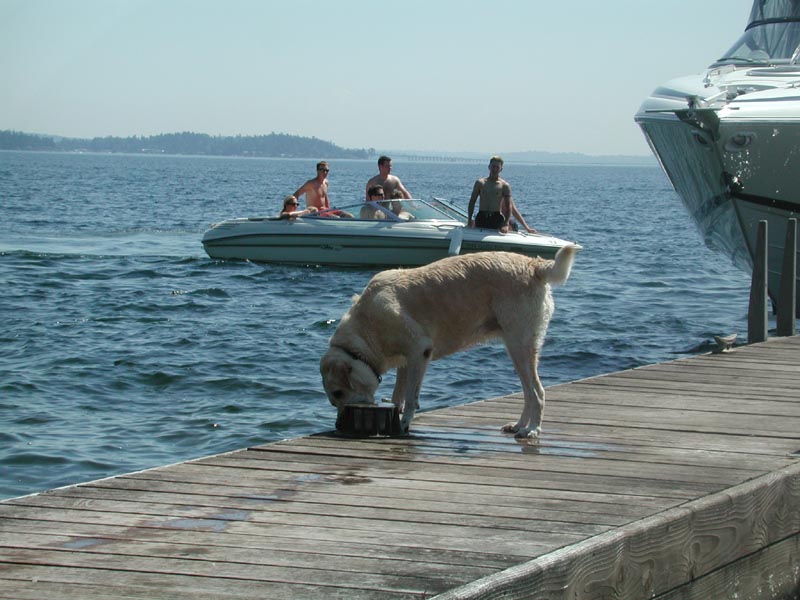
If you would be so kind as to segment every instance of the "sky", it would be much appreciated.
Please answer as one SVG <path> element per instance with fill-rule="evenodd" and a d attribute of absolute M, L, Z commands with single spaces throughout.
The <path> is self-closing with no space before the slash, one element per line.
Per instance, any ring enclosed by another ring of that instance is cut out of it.
<path fill-rule="evenodd" d="M 746 26 L 752 0 L 558 0 L 396 0 L 392 2 L 341 0 L 0 0 L 0 129 L 74 137 L 152 135 L 188 131 L 218 135 L 264 135 L 272 132 L 320 138 L 347 148 L 493 153 L 530 151 L 571 152 L 592 155 L 649 155 L 649 149 L 632 118 L 642 101 L 656 87 L 675 77 L 699 72 L 733 45 Z"/>

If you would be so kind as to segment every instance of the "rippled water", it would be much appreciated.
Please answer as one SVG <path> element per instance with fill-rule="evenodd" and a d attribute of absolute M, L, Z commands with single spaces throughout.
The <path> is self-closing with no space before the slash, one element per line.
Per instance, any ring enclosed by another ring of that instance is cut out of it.
<path fill-rule="evenodd" d="M 280 199 L 314 174 L 314 161 L 0 152 L 0 283 L 0 499 L 332 428 L 335 416 L 322 391 L 317 363 L 340 316 L 374 273 L 367 270 L 277 266 L 209 260 L 199 241 L 208 224 L 228 217 L 277 213 Z M 556 310 L 539 370 L 546 385 L 661 361 L 706 348 L 713 334 L 737 332 L 745 336 L 749 277 L 705 248 L 662 173 L 655 167 L 542 166 L 508 164 L 504 170 L 521 211 L 535 228 L 584 244 L 567 286 L 555 289 Z M 432 364 L 420 398 L 423 410 L 516 392 L 519 384 L 501 344 L 489 344 Z M 396 162 L 394 171 L 417 197 L 445 196 L 465 206 L 475 178 L 486 175 L 486 165 Z M 333 161 L 330 177 L 333 204 L 361 198 L 366 179 L 378 171 L 372 161 Z M 387 377 L 379 393 L 389 396 L 393 379 Z"/>

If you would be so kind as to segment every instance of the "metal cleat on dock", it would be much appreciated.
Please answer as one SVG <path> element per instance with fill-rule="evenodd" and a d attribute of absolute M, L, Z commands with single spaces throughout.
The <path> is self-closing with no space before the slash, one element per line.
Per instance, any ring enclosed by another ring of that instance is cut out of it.
<path fill-rule="evenodd" d="M 735 343 L 737 337 L 736 333 L 725 336 L 721 336 L 715 335 L 713 337 L 718 347 L 712 350 L 712 353 L 719 353 L 726 352 L 732 349 Z"/>

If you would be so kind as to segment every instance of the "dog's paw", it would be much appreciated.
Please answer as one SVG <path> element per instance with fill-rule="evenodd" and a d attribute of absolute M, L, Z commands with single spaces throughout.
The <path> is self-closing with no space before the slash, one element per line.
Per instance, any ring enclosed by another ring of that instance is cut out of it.
<path fill-rule="evenodd" d="M 517 433 L 520 429 L 520 424 L 517 422 L 510 422 L 503 426 L 500 430 L 504 433 Z"/>
<path fill-rule="evenodd" d="M 400 425 L 400 429 L 401 429 L 403 433 L 407 433 L 410 429 L 411 424 L 410 420 L 402 419 L 401 418 Z"/>
<path fill-rule="evenodd" d="M 541 433 L 541 427 L 531 428 L 525 427 L 518 429 L 515 434 L 515 439 L 539 440 L 538 439 Z"/>

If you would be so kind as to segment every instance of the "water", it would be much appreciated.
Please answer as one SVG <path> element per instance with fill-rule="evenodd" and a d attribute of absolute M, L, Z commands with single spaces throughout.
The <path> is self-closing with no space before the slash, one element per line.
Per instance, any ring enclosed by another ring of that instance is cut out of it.
<path fill-rule="evenodd" d="M 340 317 L 374 272 L 366 270 L 279 266 L 209 260 L 199 241 L 208 224 L 228 217 L 276 214 L 281 198 L 314 174 L 314 160 L 251 159 L 0 152 L 0 284 L 0 499 L 333 428 L 335 416 L 322 391 L 317 364 Z M 556 310 L 539 369 L 544 384 L 549 385 L 670 359 L 707 349 L 713 334 L 745 333 L 749 278 L 704 246 L 663 174 L 655 167 L 542 166 L 507 164 L 503 174 L 510 182 L 519 207 L 532 227 L 584 244 L 567 286 L 555 289 Z M 519 383 L 501 344 L 488 344 L 432 364 L 423 385 L 422 410 L 519 392 Z M 394 171 L 416 196 L 446 196 L 465 207 L 475 178 L 486 174 L 485 164 L 395 163 Z M 361 198 L 366 180 L 378 170 L 372 161 L 332 161 L 331 194 L 334 205 Z M 386 377 L 379 394 L 389 396 L 394 378 Z"/>

